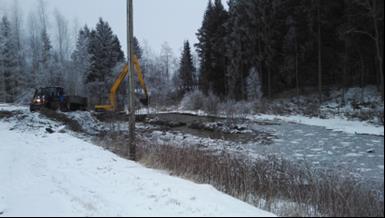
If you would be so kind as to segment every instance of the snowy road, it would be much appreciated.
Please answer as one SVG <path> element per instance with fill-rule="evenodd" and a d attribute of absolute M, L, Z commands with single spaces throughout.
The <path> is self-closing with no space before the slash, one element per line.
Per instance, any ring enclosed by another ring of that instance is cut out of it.
<path fill-rule="evenodd" d="M 101 148 L 76 138 L 66 133 L 47 134 L 45 129 L 25 122 L 25 126 L 17 125 L 10 118 L 11 122 L 0 121 L 0 216 L 162 216 L 272 216 L 272 214 L 265 212 L 222 193 L 207 185 L 200 185 L 168 175 L 162 172 L 145 168 L 135 163 L 123 159 Z M 55 130 L 61 126 L 46 120 L 42 120 L 36 115 L 26 115 L 33 117 L 22 118 L 26 120 L 35 120 L 38 125 L 44 126 L 51 125 Z"/>

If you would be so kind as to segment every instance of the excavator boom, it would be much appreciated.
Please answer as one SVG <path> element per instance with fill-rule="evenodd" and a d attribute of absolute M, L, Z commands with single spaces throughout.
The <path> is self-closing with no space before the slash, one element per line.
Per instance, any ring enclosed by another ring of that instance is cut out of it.
<path fill-rule="evenodd" d="M 118 76 L 113 85 L 110 91 L 109 98 L 110 105 L 98 105 L 95 107 L 96 111 L 116 111 L 117 107 L 117 97 L 116 95 L 124 80 L 127 77 L 128 73 L 128 65 L 126 64 L 121 72 Z M 133 63 L 135 67 L 135 71 L 138 77 L 138 79 L 143 90 L 145 95 L 145 99 L 142 99 L 141 102 L 146 105 L 148 105 L 148 99 L 149 99 L 147 87 L 146 87 L 142 71 L 140 65 L 140 63 L 136 55 L 134 55 L 133 62 Z"/>

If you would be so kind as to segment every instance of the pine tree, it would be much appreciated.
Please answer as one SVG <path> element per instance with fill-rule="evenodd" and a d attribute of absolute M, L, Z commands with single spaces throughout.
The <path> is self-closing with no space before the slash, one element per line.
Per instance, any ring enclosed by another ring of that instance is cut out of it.
<path fill-rule="evenodd" d="M 180 83 L 181 83 L 179 88 L 180 94 L 184 95 L 184 94 L 193 90 L 194 84 L 193 77 L 195 70 L 193 63 L 189 41 L 184 42 L 184 48 L 181 59 L 180 63 L 179 76 Z"/>

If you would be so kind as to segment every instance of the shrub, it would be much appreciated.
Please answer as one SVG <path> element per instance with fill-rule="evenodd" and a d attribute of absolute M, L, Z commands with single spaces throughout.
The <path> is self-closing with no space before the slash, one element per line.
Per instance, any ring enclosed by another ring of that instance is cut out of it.
<path fill-rule="evenodd" d="M 202 91 L 196 90 L 195 91 L 188 93 L 184 96 L 181 102 L 181 108 L 185 110 L 201 110 L 204 108 L 205 100 L 206 97 L 205 96 Z"/>
<path fill-rule="evenodd" d="M 220 99 L 212 93 L 210 91 L 209 95 L 204 97 L 203 108 L 203 110 L 207 112 L 208 113 L 213 114 L 217 114 L 218 112 L 218 107 L 220 103 Z"/>

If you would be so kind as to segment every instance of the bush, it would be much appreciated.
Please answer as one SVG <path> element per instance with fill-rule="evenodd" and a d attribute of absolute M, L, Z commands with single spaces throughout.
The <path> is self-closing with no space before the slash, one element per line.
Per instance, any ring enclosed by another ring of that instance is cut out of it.
<path fill-rule="evenodd" d="M 213 114 L 217 114 L 218 112 L 218 106 L 220 103 L 220 99 L 212 93 L 208 93 L 210 94 L 206 97 L 205 95 L 204 99 L 203 110 L 208 113 Z"/>
<path fill-rule="evenodd" d="M 183 98 L 181 102 L 181 108 L 185 110 L 203 110 L 208 113 L 213 114 L 217 114 L 218 110 L 218 106 L 220 103 L 220 99 L 212 93 L 211 92 L 208 96 L 204 95 L 204 93 L 200 91 L 197 90 L 186 94 Z"/>
<path fill-rule="evenodd" d="M 181 102 L 181 108 L 185 110 L 203 110 L 204 106 L 206 102 L 205 100 L 206 98 L 202 91 L 196 90 L 195 91 L 185 94 Z"/>
<path fill-rule="evenodd" d="M 257 105 L 259 104 L 259 101 L 249 102 L 245 101 L 237 102 L 233 100 L 232 100 L 221 103 L 219 106 L 219 111 L 223 112 L 227 118 L 232 118 L 230 119 L 239 118 L 245 118 L 247 115 L 252 114 L 256 112 Z"/>

